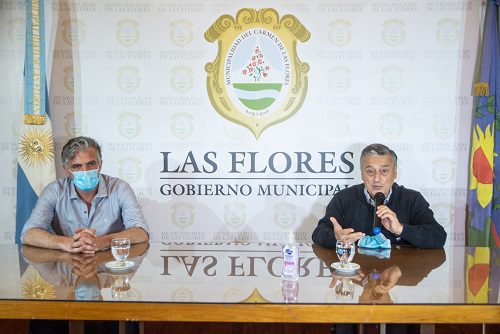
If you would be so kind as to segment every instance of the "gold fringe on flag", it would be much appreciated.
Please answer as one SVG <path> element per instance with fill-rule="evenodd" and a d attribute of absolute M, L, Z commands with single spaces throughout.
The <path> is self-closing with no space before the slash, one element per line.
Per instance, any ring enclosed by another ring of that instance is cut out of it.
<path fill-rule="evenodd" d="M 487 82 L 480 82 L 474 84 L 474 96 L 489 96 L 489 86 Z"/>
<path fill-rule="evenodd" d="M 25 114 L 24 117 L 24 124 L 33 125 L 41 125 L 45 124 L 45 115 L 39 115 Z"/>

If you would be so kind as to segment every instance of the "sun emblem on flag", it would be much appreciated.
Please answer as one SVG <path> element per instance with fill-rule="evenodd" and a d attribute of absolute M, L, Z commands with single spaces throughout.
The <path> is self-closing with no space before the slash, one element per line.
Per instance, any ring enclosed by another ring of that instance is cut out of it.
<path fill-rule="evenodd" d="M 55 291 L 54 287 L 41 278 L 38 274 L 31 274 L 25 278 L 23 283 L 22 290 L 22 295 L 24 299 L 35 299 L 39 300 L 44 299 L 55 299 Z"/>
<path fill-rule="evenodd" d="M 23 133 L 20 140 L 19 153 L 20 157 L 26 165 L 33 166 L 42 166 L 54 160 L 54 149 L 51 132 L 47 129 L 35 129 L 29 129 Z"/>
<path fill-rule="evenodd" d="M 472 154 L 470 166 L 470 189 L 476 189 L 478 201 L 482 208 L 484 208 L 490 203 L 493 191 L 493 159 L 496 155 L 494 152 L 494 137 L 489 124 L 483 132 L 479 125 L 477 125 L 473 133 Z"/>

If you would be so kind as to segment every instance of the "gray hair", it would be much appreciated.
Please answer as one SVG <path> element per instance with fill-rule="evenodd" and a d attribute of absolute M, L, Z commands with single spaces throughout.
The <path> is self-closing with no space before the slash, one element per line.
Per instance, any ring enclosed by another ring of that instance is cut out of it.
<path fill-rule="evenodd" d="M 74 159 L 77 154 L 90 148 L 94 148 L 97 152 L 97 161 L 100 166 L 100 164 L 102 159 L 101 150 L 100 146 L 97 141 L 89 137 L 80 136 L 71 139 L 65 144 L 62 150 L 61 155 L 63 165 L 67 167 L 67 163 L 71 160 Z"/>
<path fill-rule="evenodd" d="M 397 168 L 397 156 L 395 152 L 386 146 L 382 144 L 374 143 L 376 144 L 371 144 L 366 147 L 363 149 L 361 154 L 360 161 L 361 166 L 363 166 L 363 162 L 366 156 L 370 156 L 377 155 L 382 156 L 389 155 L 392 157 L 393 165 L 394 168 Z"/>

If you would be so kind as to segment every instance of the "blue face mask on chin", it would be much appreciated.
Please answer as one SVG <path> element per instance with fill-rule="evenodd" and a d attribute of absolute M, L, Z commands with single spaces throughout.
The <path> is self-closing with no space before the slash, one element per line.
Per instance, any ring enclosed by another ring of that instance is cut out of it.
<path fill-rule="evenodd" d="M 73 174 L 73 182 L 75 186 L 79 189 L 83 191 L 90 191 L 96 188 L 99 182 L 99 176 L 98 171 L 99 170 L 95 169 L 94 170 L 74 172 L 70 172 Z"/>

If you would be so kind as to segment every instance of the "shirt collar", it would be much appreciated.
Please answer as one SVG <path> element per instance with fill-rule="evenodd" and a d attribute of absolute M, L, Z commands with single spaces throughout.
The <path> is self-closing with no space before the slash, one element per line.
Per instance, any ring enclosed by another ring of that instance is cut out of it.
<path fill-rule="evenodd" d="M 373 207 L 375 207 L 375 203 L 374 201 L 369 194 L 365 186 L 364 188 L 364 192 L 367 202 Z M 387 204 L 391 196 L 392 192 L 392 187 L 391 187 L 387 196 L 384 200 L 384 205 Z"/>

